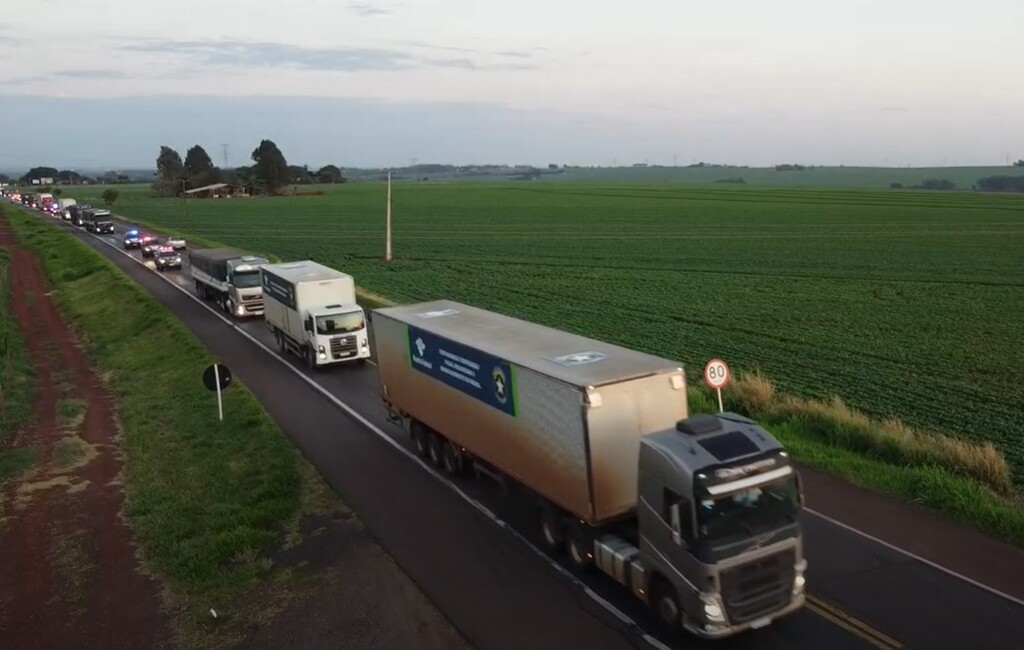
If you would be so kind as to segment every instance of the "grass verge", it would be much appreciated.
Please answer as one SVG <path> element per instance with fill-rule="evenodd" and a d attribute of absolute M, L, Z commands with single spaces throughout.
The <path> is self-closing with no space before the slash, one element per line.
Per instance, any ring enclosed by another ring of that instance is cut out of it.
<path fill-rule="evenodd" d="M 118 402 L 125 454 L 125 512 L 150 568 L 169 581 L 173 592 L 189 597 L 194 612 L 214 601 L 227 599 L 267 570 L 267 562 L 259 560 L 260 551 L 283 537 L 298 511 L 304 486 L 300 470 L 301 459 L 241 381 L 223 394 L 225 421 L 218 422 L 215 397 L 201 385 L 201 373 L 214 359 L 164 307 L 96 252 L 61 230 L 19 210 L 7 209 L 7 218 L 22 244 L 39 254 L 61 307 L 74 321 L 94 363 L 103 371 Z M 67 421 L 75 416 L 68 401 Z"/>
<path fill-rule="evenodd" d="M 1009 464 L 991 443 L 971 443 L 938 433 L 916 430 L 897 420 L 875 420 L 849 407 L 838 398 L 820 401 L 776 393 L 773 383 L 761 374 L 740 374 L 723 392 L 724 408 L 754 418 L 780 439 L 796 458 L 810 466 L 842 477 L 861 486 L 872 488 L 939 511 L 954 520 L 1024 548 L 1024 501 L 1014 489 Z M 705 388 L 692 388 L 690 392 L 691 413 L 712 413 L 717 411 L 715 398 Z"/>
<path fill-rule="evenodd" d="M 34 378 L 31 365 L 11 307 L 9 279 L 10 258 L 6 249 L 0 248 L 0 454 L 4 453 L 2 448 L 11 438 L 16 430 L 25 424 L 31 413 Z"/>

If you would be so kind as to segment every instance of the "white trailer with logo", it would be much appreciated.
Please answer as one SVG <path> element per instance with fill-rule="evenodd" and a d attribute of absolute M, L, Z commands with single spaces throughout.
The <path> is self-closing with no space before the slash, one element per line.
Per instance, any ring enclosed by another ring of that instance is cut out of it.
<path fill-rule="evenodd" d="M 719 638 L 762 627 L 804 605 L 804 561 L 799 513 L 802 499 L 797 473 L 777 440 L 751 420 L 730 413 L 690 417 L 684 370 L 676 362 L 452 301 L 442 300 L 373 310 L 373 326 L 381 395 L 390 419 L 408 432 L 418 453 L 454 479 L 471 469 L 517 487 L 535 506 L 539 536 L 553 553 L 564 552 L 581 571 L 596 568 L 652 607 L 665 625 L 707 638 Z"/>
<path fill-rule="evenodd" d="M 312 370 L 330 364 L 347 362 L 364 363 L 371 355 L 365 312 L 357 302 L 354 278 L 350 275 L 309 260 L 276 264 L 265 264 L 260 267 L 264 299 L 264 317 L 282 353 L 291 352 L 304 360 Z"/>

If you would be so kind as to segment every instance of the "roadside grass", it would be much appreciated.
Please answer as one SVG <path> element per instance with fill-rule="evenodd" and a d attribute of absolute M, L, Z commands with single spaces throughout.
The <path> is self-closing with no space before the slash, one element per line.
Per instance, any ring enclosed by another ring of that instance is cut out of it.
<path fill-rule="evenodd" d="M 8 219 L 23 245 L 39 253 L 61 307 L 74 321 L 94 363 L 105 373 L 117 401 L 125 455 L 125 515 L 142 547 L 145 564 L 187 599 L 187 617 L 233 597 L 267 570 L 268 564 L 258 552 L 286 536 L 306 488 L 299 467 L 303 461 L 241 381 L 223 394 L 225 421 L 218 421 L 215 397 L 201 385 L 201 373 L 214 359 L 164 307 L 97 253 L 58 228 L 22 211 L 7 209 Z M 72 419 L 71 406 L 64 415 Z"/>
<path fill-rule="evenodd" d="M 34 374 L 11 307 L 10 298 L 9 272 L 10 258 L 6 249 L 0 248 L 0 454 L 7 453 L 3 448 L 10 440 L 17 429 L 26 424 L 31 414 L 34 386 Z"/>
<path fill-rule="evenodd" d="M 751 417 L 779 438 L 794 457 L 810 466 L 839 476 L 861 486 L 871 488 L 938 511 L 954 520 L 1024 548 L 1024 499 L 1015 489 L 1008 462 L 991 443 L 972 443 L 941 434 L 915 429 L 895 419 L 878 420 L 852 409 L 838 398 L 821 401 L 777 393 L 771 380 L 757 372 L 738 375 L 723 392 L 724 409 Z M 708 389 L 697 387 L 689 391 L 691 413 L 717 413 L 717 399 Z"/>
<path fill-rule="evenodd" d="M 7 449 L 0 451 L 0 484 L 2 484 L 7 480 L 18 476 L 30 470 L 36 463 L 38 454 L 36 449 L 32 447 L 18 447 L 20 448 Z"/>

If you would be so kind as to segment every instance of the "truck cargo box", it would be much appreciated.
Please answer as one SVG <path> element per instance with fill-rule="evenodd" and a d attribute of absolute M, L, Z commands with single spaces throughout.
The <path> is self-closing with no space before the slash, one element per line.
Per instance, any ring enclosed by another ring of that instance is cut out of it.
<path fill-rule="evenodd" d="M 448 300 L 373 310 L 373 322 L 381 390 L 385 401 L 434 429 L 508 475 L 594 526 L 632 513 L 636 507 L 639 437 L 673 428 L 677 422 L 689 416 L 683 368 L 676 362 Z"/>
<path fill-rule="evenodd" d="M 226 248 L 216 249 L 191 249 L 183 261 L 183 266 L 192 266 L 221 282 L 227 281 L 227 264 L 229 260 L 242 258 L 251 254 L 237 250 Z"/>

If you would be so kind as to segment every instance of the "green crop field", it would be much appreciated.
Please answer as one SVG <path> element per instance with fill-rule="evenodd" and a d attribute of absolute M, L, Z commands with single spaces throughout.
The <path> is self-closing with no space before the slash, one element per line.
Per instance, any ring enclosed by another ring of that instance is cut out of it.
<path fill-rule="evenodd" d="M 1024 196 L 943 192 L 747 188 L 743 187 L 519 182 L 500 184 L 399 184 L 394 187 L 394 263 L 383 264 L 385 189 L 376 183 L 331 187 L 326 196 L 188 201 L 186 217 L 181 200 L 150 198 L 147 190 L 123 187 L 116 213 L 286 259 L 311 258 L 354 274 L 361 286 L 399 301 L 450 297 L 681 360 L 697 382 L 705 360 L 718 355 L 738 369 L 760 369 L 786 391 L 812 396 L 838 395 L 869 414 L 900 417 L 915 425 L 997 443 L 1015 468 L 1018 483 L 1024 476 L 1024 327 Z"/>

